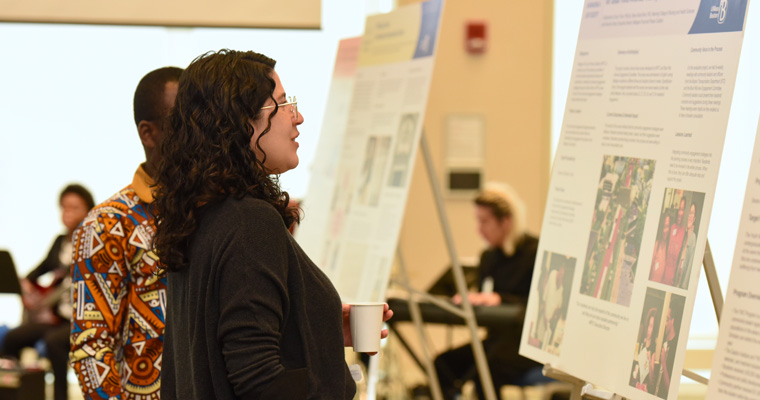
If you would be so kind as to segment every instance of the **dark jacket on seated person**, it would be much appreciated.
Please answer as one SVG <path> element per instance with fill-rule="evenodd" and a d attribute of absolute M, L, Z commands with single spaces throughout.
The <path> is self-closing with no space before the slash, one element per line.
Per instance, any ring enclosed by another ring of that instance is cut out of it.
<path fill-rule="evenodd" d="M 498 293 L 501 298 L 502 304 L 527 304 L 538 246 L 538 238 L 527 234 L 522 241 L 516 246 L 514 254 L 508 256 L 500 249 L 489 249 L 484 251 L 481 256 L 479 268 L 479 287 L 482 288 L 485 280 L 490 276 L 493 280 L 493 292 Z M 487 337 L 484 342 L 489 358 L 493 357 L 506 362 L 512 362 L 524 367 L 525 371 L 539 364 L 518 354 L 522 330 L 523 319 L 508 328 L 490 328 Z"/>

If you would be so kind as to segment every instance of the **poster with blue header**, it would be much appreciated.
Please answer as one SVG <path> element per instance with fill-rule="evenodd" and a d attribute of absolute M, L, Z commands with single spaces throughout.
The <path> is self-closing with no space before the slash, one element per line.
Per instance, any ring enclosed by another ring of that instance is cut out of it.
<path fill-rule="evenodd" d="M 296 239 L 332 281 L 344 302 L 384 301 L 402 223 L 425 113 L 435 59 L 435 53 L 443 7 L 443 0 L 430 0 L 426 2 L 400 7 L 393 12 L 368 17 L 359 49 L 353 80 L 353 86 L 343 125 L 323 128 L 322 135 L 342 135 L 339 141 L 329 141 L 340 145 L 340 152 L 327 151 L 316 154 L 315 165 L 336 165 L 330 169 L 332 175 L 329 185 L 309 190 L 305 203 L 325 205 L 318 213 L 325 216 L 309 221 L 308 214 L 302 223 L 303 234 L 299 233 Z"/>
<path fill-rule="evenodd" d="M 741 49 L 748 4 L 746 0 L 689 0 L 685 1 L 591 0 L 585 1 L 560 138 L 557 148 L 519 353 L 630 399 L 673 399 L 677 397 L 723 147 Z"/>

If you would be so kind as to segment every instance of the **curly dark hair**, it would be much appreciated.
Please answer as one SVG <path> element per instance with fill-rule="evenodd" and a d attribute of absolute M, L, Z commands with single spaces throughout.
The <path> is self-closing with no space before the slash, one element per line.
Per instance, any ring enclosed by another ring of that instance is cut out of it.
<path fill-rule="evenodd" d="M 279 111 L 277 106 L 270 115 L 266 127 L 254 143 L 263 156 L 260 160 L 251 148 L 251 140 L 254 134 L 252 122 L 262 117 L 261 109 L 269 98 L 276 103 L 273 94 L 276 85 L 273 76 L 275 61 L 261 54 L 223 49 L 217 52 L 209 52 L 198 57 L 188 66 L 180 77 L 175 105 L 170 114 L 162 146 L 162 160 L 158 171 L 155 204 L 157 231 L 154 244 L 163 266 L 170 271 L 176 271 L 186 267 L 190 240 L 197 227 L 198 213 L 202 208 L 231 196 L 238 198 L 250 195 L 268 202 L 277 209 L 288 227 L 300 218 L 296 209 L 288 208 L 289 195 L 280 189 L 278 177 L 269 175 L 264 168 L 265 153 L 259 144 L 260 139 L 270 131 L 272 118 Z"/>

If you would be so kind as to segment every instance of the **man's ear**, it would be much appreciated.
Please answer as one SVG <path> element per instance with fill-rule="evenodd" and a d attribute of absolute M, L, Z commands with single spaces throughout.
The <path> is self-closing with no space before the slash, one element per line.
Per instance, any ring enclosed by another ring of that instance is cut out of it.
<path fill-rule="evenodd" d="M 144 148 L 155 148 L 157 143 L 156 138 L 158 126 L 154 123 L 146 120 L 141 120 L 138 124 L 137 128 L 139 136 Z"/>

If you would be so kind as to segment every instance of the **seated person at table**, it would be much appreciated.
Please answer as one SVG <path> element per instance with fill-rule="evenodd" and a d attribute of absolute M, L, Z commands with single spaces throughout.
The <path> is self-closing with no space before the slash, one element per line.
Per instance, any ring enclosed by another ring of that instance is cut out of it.
<path fill-rule="evenodd" d="M 529 292 L 537 250 L 538 239 L 526 233 L 524 204 L 508 185 L 491 184 L 475 198 L 477 220 L 479 233 L 489 246 L 481 255 L 479 266 L 479 292 L 467 295 L 470 303 L 476 306 L 491 306 L 508 303 L 526 304 Z M 505 329 L 490 328 L 487 336 L 483 343 L 498 398 L 501 385 L 515 384 L 529 371 L 541 365 L 518 354 L 522 321 L 518 325 Z M 453 399 L 461 390 L 462 383 L 470 379 L 474 380 L 480 398 L 484 398 L 479 375 L 475 363 L 471 344 L 466 345 L 440 354 L 434 361 L 445 399 Z M 456 303 L 461 303 L 461 297 L 457 294 L 451 300 Z"/>
<path fill-rule="evenodd" d="M 59 200 L 62 221 L 66 229 L 66 233 L 58 236 L 44 261 L 27 275 L 21 282 L 25 312 L 24 322 L 18 327 L 8 332 L 5 338 L 0 356 L 18 358 L 23 348 L 34 347 L 40 339 L 44 341 L 46 351 L 54 372 L 54 399 L 59 400 L 67 399 L 67 373 L 69 346 L 70 320 L 72 313 L 70 297 L 70 286 L 69 269 L 72 253 L 71 234 L 94 205 L 93 197 L 87 189 L 77 184 L 72 184 L 64 188 L 60 195 Z"/>

